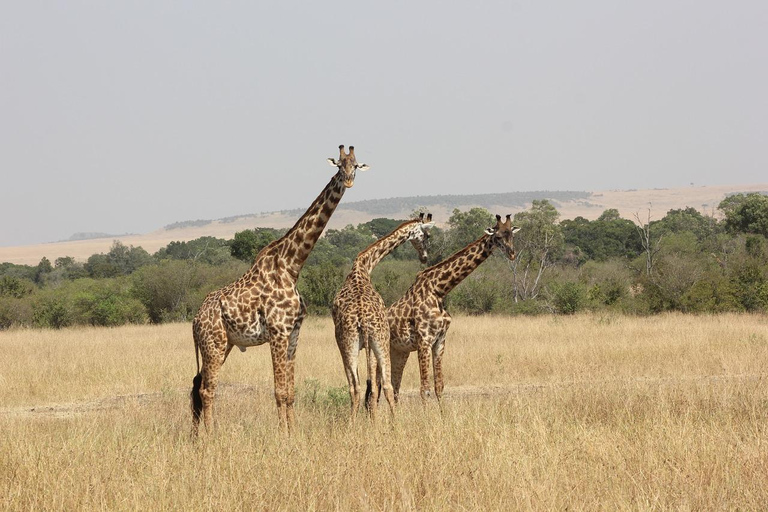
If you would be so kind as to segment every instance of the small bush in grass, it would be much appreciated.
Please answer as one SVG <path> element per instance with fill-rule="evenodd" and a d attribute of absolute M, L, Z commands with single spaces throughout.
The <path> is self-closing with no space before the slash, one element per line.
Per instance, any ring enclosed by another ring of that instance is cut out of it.
<path fill-rule="evenodd" d="M 559 284 L 553 285 L 551 293 L 552 295 L 552 302 L 557 312 L 563 314 L 573 314 L 584 308 L 586 293 L 584 286 L 576 282 L 565 282 Z"/>

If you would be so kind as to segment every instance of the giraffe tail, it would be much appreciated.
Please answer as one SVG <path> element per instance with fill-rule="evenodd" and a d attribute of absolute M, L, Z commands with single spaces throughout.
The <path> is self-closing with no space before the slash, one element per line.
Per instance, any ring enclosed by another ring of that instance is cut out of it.
<path fill-rule="evenodd" d="M 369 410 L 370 406 L 370 401 L 372 393 L 372 382 L 370 376 L 366 382 L 366 389 L 365 398 L 364 402 L 366 410 Z M 377 378 L 378 392 L 378 396 L 377 400 L 380 400 L 381 396 L 381 384 Z M 379 374 L 377 372 L 377 377 Z"/>
<path fill-rule="evenodd" d="M 370 377 L 369 377 L 366 382 L 366 389 L 364 403 L 366 411 L 367 410 L 369 410 L 370 406 L 370 402 L 372 391 L 372 383 Z"/>
<path fill-rule="evenodd" d="M 195 342 L 195 348 L 197 368 L 197 373 L 193 380 L 193 386 L 190 394 L 191 402 L 191 407 L 193 415 L 193 424 L 197 426 L 200 420 L 203 406 L 202 399 L 200 395 L 200 391 L 202 383 L 202 375 L 200 371 L 199 352 L 199 347 L 196 339 Z"/>
<path fill-rule="evenodd" d="M 200 395 L 200 391 L 202 382 L 202 373 L 198 373 L 193 379 L 193 386 L 190 394 L 191 402 L 191 407 L 193 415 L 193 424 L 196 426 L 199 422 L 201 417 L 203 406 L 202 399 Z"/>

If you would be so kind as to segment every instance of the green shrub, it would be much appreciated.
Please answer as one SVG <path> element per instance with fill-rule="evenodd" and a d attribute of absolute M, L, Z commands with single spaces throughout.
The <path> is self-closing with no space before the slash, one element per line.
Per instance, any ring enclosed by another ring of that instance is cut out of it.
<path fill-rule="evenodd" d="M 63 294 L 56 294 L 48 293 L 39 297 L 34 301 L 32 306 L 33 314 L 33 324 L 38 327 L 60 329 L 74 324 L 74 316 L 72 310 Z"/>
<path fill-rule="evenodd" d="M 22 298 L 34 292 L 35 286 L 31 280 L 9 275 L 3 275 L 0 279 L 0 297 Z"/>
<path fill-rule="evenodd" d="M 73 291 L 72 298 L 76 316 L 76 323 L 84 325 L 105 326 L 116 326 L 128 323 L 145 323 L 148 319 L 146 310 L 142 303 L 130 295 L 130 289 L 124 280 L 87 280 L 83 279 L 72 284 L 78 287 Z"/>
<path fill-rule="evenodd" d="M 334 418 L 339 419 L 346 418 L 349 413 L 351 405 L 349 393 L 347 386 L 332 387 L 323 387 L 317 379 L 306 379 L 303 383 L 299 384 L 296 391 L 297 396 L 297 400 L 302 406 L 309 409 L 321 411 Z"/>
<path fill-rule="evenodd" d="M 318 265 L 308 266 L 304 268 L 300 276 L 298 284 L 298 288 L 310 312 L 317 314 L 328 314 L 336 294 L 341 287 L 347 273 L 345 270 L 329 262 L 325 262 Z"/>
<path fill-rule="evenodd" d="M 475 278 L 471 275 L 460 284 L 451 294 L 451 304 L 453 309 L 467 314 L 476 315 L 492 312 L 495 304 L 499 299 L 500 294 L 497 283 L 483 277 L 479 276 Z"/>
<path fill-rule="evenodd" d="M 573 314 L 583 309 L 585 304 L 587 295 L 585 286 L 580 283 L 574 282 L 564 282 L 553 286 L 550 292 L 552 299 L 552 304 L 557 312 L 563 314 Z"/>
<path fill-rule="evenodd" d="M 682 298 L 681 303 L 682 307 L 685 312 L 696 313 L 719 313 L 735 311 L 740 311 L 744 309 L 737 299 L 735 288 L 731 282 L 722 276 L 714 275 L 708 275 L 702 280 L 695 283 L 685 294 Z"/>
<path fill-rule="evenodd" d="M 532 299 L 529 299 L 516 302 L 512 302 L 506 312 L 516 315 L 522 315 L 535 316 L 549 312 L 548 311 L 544 303 L 538 300 Z"/>
<path fill-rule="evenodd" d="M 143 304 L 152 323 L 160 323 L 172 321 L 188 321 L 193 318 L 206 294 L 239 278 L 247 267 L 241 263 L 231 260 L 227 265 L 216 267 L 187 260 L 163 260 L 158 264 L 142 267 L 131 276 L 132 295 Z"/>
<path fill-rule="evenodd" d="M 371 279 L 375 289 L 382 297 L 384 303 L 388 306 L 404 295 L 413 283 L 417 274 L 423 267 L 417 260 L 407 261 L 397 260 L 388 258 L 378 264 L 371 274 Z"/>
<path fill-rule="evenodd" d="M 0 297 L 0 329 L 6 329 L 17 326 L 31 326 L 33 323 L 33 315 L 32 302 L 29 297 L 22 299 Z"/>

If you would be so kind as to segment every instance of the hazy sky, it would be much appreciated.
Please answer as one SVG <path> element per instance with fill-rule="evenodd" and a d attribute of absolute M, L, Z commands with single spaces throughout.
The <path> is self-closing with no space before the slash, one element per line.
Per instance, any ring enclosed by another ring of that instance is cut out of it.
<path fill-rule="evenodd" d="M 358 160 L 370 165 L 342 201 L 398 196 L 530 190 L 597 190 L 768 182 L 768 3 L 763 0 L 725 2 L 676 0 L 629 2 L 608 1 L 400 2 L 241 2 L 1 2 L 0 7 L 0 246 L 66 239 L 74 232 L 145 233 L 172 222 L 308 206 L 334 173 L 324 160 L 337 154 L 338 144 L 355 145 Z"/>

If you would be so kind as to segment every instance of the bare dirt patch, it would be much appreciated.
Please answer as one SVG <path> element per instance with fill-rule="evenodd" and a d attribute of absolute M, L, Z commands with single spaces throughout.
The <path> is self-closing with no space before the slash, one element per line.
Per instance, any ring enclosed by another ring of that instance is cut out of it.
<path fill-rule="evenodd" d="M 754 382 L 757 386 L 768 379 L 768 374 L 723 374 L 716 375 L 681 377 L 639 377 L 631 380 L 621 379 L 577 380 L 543 383 L 521 383 L 509 386 L 489 385 L 470 385 L 447 387 L 442 398 L 447 401 L 460 400 L 476 397 L 489 398 L 507 395 L 519 395 L 548 392 L 570 388 L 604 386 L 610 387 L 643 386 L 672 386 L 684 383 L 703 382 L 715 383 L 729 381 Z M 150 406 L 168 397 L 168 392 L 156 392 L 110 396 L 85 402 L 53 403 L 0 409 L 0 417 L 19 418 L 70 418 L 107 410 L 122 409 L 129 405 Z M 271 393 L 271 389 L 251 385 L 232 383 L 221 383 L 217 393 L 217 398 L 224 399 L 228 396 L 239 396 L 257 393 Z M 419 390 L 415 389 L 401 390 L 400 400 L 409 401 L 420 399 Z M 190 390 L 179 388 L 171 392 L 174 396 L 187 394 Z"/>

